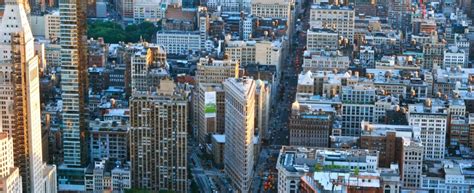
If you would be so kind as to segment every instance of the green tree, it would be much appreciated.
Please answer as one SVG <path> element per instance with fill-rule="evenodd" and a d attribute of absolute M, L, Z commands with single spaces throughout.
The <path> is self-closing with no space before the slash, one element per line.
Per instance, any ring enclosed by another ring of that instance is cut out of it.
<path fill-rule="evenodd" d="M 88 37 L 98 39 L 96 38 L 102 37 L 106 43 L 117 43 L 121 41 L 126 42 L 138 42 L 141 37 L 146 41 L 150 42 L 156 33 L 161 27 L 161 25 L 156 26 L 152 23 L 148 22 L 144 22 L 139 24 L 135 24 L 127 26 L 123 29 L 121 25 L 117 23 L 109 21 L 95 21 L 93 22 L 89 22 L 88 27 Z"/>
<path fill-rule="evenodd" d="M 354 173 L 357 177 L 359 175 L 359 171 L 360 172 L 358 167 L 357 166 L 354 170 Z"/>
<path fill-rule="evenodd" d="M 127 189 L 126 188 L 125 193 L 152 193 L 149 191 L 144 189 L 140 189 L 135 188 L 131 189 Z"/>
<path fill-rule="evenodd" d="M 320 163 L 317 163 L 315 167 L 315 171 L 318 172 L 322 171 L 323 167 Z"/>
<path fill-rule="evenodd" d="M 177 193 L 175 191 L 167 190 L 160 190 L 159 193 Z"/>
<path fill-rule="evenodd" d="M 191 192 L 194 193 L 199 193 L 199 188 L 196 182 L 194 181 L 196 180 L 192 180 L 191 185 Z"/>

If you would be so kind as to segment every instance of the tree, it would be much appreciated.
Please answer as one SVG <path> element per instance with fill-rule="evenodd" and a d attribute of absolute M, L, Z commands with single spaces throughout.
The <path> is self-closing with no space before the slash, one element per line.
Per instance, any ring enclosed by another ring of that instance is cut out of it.
<path fill-rule="evenodd" d="M 126 42 L 139 42 L 141 37 L 146 41 L 150 42 L 157 32 L 161 27 L 161 25 L 156 26 L 152 23 L 148 22 L 142 22 L 144 23 L 130 25 L 125 27 L 125 29 L 119 24 L 114 22 L 108 21 L 96 21 L 88 23 L 88 37 L 96 38 L 102 37 L 106 43 L 117 43 L 121 41 Z"/>
<path fill-rule="evenodd" d="M 159 193 L 177 193 L 175 191 L 169 190 L 160 190 Z"/>
<path fill-rule="evenodd" d="M 131 188 L 133 189 L 127 189 L 126 188 L 125 193 L 151 193 L 150 191 L 143 189 Z"/>
<path fill-rule="evenodd" d="M 191 185 L 191 192 L 194 193 L 199 193 L 199 188 L 196 182 L 194 181 L 196 180 L 192 180 Z"/>
<path fill-rule="evenodd" d="M 323 168 L 321 164 L 319 163 L 317 163 L 315 167 L 315 171 L 319 172 L 322 171 Z"/>

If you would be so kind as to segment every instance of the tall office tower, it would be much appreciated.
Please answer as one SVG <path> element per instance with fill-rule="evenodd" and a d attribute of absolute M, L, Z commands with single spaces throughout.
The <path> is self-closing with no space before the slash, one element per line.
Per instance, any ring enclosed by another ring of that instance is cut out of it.
<path fill-rule="evenodd" d="M 62 183 L 64 179 L 66 184 L 84 185 L 84 174 L 83 170 L 88 161 L 87 146 L 84 141 L 87 139 L 86 132 L 88 125 L 87 98 L 88 89 L 87 68 L 87 55 L 86 18 L 86 11 L 87 1 L 79 0 L 59 0 L 60 20 L 61 70 L 61 83 L 63 106 L 62 118 L 63 156 L 63 165 L 59 167 L 60 172 L 59 177 Z"/>
<path fill-rule="evenodd" d="M 22 184 L 21 177 L 19 173 L 19 168 L 14 166 L 13 145 L 13 139 L 9 136 L 7 132 L 0 132 L 0 149 L 2 150 L 0 153 L 0 193 L 22 193 Z"/>
<path fill-rule="evenodd" d="M 225 171 L 230 178 L 238 193 L 239 192 L 249 192 L 253 176 L 254 156 L 255 115 L 256 85 L 255 81 L 253 79 L 246 77 L 240 78 L 229 78 L 224 82 L 225 98 L 226 103 L 225 108 L 225 120 L 226 150 L 224 153 L 224 165 Z"/>
<path fill-rule="evenodd" d="M 130 152 L 132 179 L 132 188 L 146 189 L 155 192 L 163 190 L 167 190 L 175 192 L 188 192 L 187 171 L 187 121 L 188 109 L 187 92 L 173 83 L 173 81 L 168 79 L 164 79 L 160 81 L 159 88 L 154 92 L 146 94 L 134 93 L 130 100 Z"/>
<path fill-rule="evenodd" d="M 22 179 L 22 184 L 23 192 L 40 192 L 43 188 L 42 178 L 43 174 L 41 123 L 38 68 L 38 58 L 34 50 L 34 39 L 28 22 L 26 10 L 24 5 L 28 3 L 23 0 L 5 0 L 5 11 L 0 26 L 0 59 L 0 74 L 1 120 L 2 120 L 1 129 L 11 135 L 15 144 L 14 149 L 14 156 L 15 166 L 19 168 Z"/>
<path fill-rule="evenodd" d="M 131 57 L 131 87 L 133 93 L 138 92 L 148 92 L 152 89 L 157 88 L 159 80 L 163 74 L 162 70 L 166 67 L 166 53 L 163 47 L 155 44 L 151 44 L 145 43 L 144 45 L 138 46 L 135 53 Z M 166 71 L 163 75 L 167 75 Z"/>

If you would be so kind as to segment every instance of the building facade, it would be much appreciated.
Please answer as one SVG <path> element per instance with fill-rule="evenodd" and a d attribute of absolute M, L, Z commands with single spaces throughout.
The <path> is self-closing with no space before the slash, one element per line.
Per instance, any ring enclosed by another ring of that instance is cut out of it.
<path fill-rule="evenodd" d="M 86 15 L 87 1 L 73 0 L 63 0 L 59 2 L 60 19 L 61 71 L 61 95 L 63 103 L 62 114 L 62 142 L 63 158 L 62 163 L 58 168 L 58 173 L 59 191 L 77 190 L 84 191 L 84 172 L 89 160 L 88 155 L 88 147 L 86 143 L 87 137 L 86 133 L 88 128 L 88 97 L 87 56 Z"/>
<path fill-rule="evenodd" d="M 168 54 L 182 55 L 186 55 L 193 52 L 197 52 L 204 48 L 201 47 L 201 42 L 206 40 L 202 40 L 199 32 L 174 31 L 164 31 L 162 32 L 158 32 L 156 38 L 157 36 L 157 44 L 162 45 L 165 49 Z"/>
<path fill-rule="evenodd" d="M 307 37 L 306 41 L 307 49 L 310 52 L 317 52 L 323 50 L 337 50 L 339 47 L 339 34 L 335 31 L 331 29 L 323 28 L 312 28 L 307 30 Z"/>
<path fill-rule="evenodd" d="M 133 17 L 133 5 L 134 1 L 132 0 L 114 0 L 115 2 L 116 7 L 117 11 L 122 18 L 125 19 L 132 19 Z"/>
<path fill-rule="evenodd" d="M 342 126 L 342 135 L 347 136 L 360 136 L 360 123 L 363 121 L 374 122 L 374 113 L 376 97 L 375 88 L 361 85 L 356 85 L 354 86 L 346 86 L 342 88 Z"/>
<path fill-rule="evenodd" d="M 225 49 L 225 53 L 229 56 L 231 60 L 237 61 L 243 66 L 251 64 L 268 65 L 272 65 L 276 66 L 277 72 L 280 72 L 280 68 L 282 64 L 283 58 L 283 48 L 284 40 L 278 40 L 272 41 L 262 40 L 260 41 L 233 41 L 227 42 L 227 46 Z"/>
<path fill-rule="evenodd" d="M 355 12 L 353 8 L 349 6 L 322 5 L 314 4 L 316 5 L 312 5 L 310 13 L 310 26 L 312 27 L 333 29 L 341 35 L 346 38 L 351 42 L 353 42 L 354 35 L 355 17 Z"/>
<path fill-rule="evenodd" d="M 21 192 L 41 192 L 44 188 L 44 180 L 43 175 L 45 164 L 43 163 L 42 140 L 40 104 L 39 63 L 39 59 L 35 51 L 34 39 L 27 16 L 28 8 L 24 6 L 25 1 L 11 0 L 5 1 L 5 11 L 0 24 L 0 28 L 2 32 L 0 36 L 0 61 L 1 69 L 0 90 L 2 123 L 0 129 L 9 134 L 14 141 L 13 154 L 14 165 L 18 168 L 21 179 Z M 9 184 L 14 183 L 11 178 L 7 180 Z M 11 167 L 9 162 L 5 162 L 7 167 Z M 10 168 L 5 170 L 10 172 Z"/>
<path fill-rule="evenodd" d="M 410 189 L 415 189 L 420 187 L 421 183 L 422 168 L 424 157 L 424 149 L 423 144 L 419 141 L 411 140 L 403 137 L 403 150 L 399 161 L 401 172 L 400 171 L 403 187 Z"/>
<path fill-rule="evenodd" d="M 130 100 L 130 148 L 131 170 L 131 184 L 133 188 L 146 189 L 152 191 L 156 191 L 165 190 L 179 192 L 188 192 L 187 163 L 187 127 L 188 107 L 187 96 L 182 93 L 171 80 L 161 80 L 158 91 L 148 94 L 133 94 Z"/>
<path fill-rule="evenodd" d="M 249 192 L 253 177 L 254 155 L 255 119 L 255 96 L 256 84 L 254 80 L 246 77 L 242 78 L 229 78 L 224 82 L 225 98 L 226 103 L 225 108 L 225 122 L 226 144 L 225 144 L 227 151 L 224 152 L 224 163 L 225 173 L 229 176 L 234 187 L 240 192 Z"/>
<path fill-rule="evenodd" d="M 251 1 L 251 13 L 253 16 L 265 18 L 278 18 L 289 19 L 291 14 L 291 2 L 293 1 L 283 0 L 274 1 L 266 0 L 253 0 L 255 1 Z"/>
<path fill-rule="evenodd" d="M 308 106 L 300 106 L 297 101 L 292 104 L 292 111 L 289 122 L 289 129 L 290 133 L 289 137 L 290 141 L 289 145 L 296 146 L 321 147 L 329 147 L 329 137 L 331 133 L 333 121 L 333 117 L 330 113 L 319 111 Z"/>
<path fill-rule="evenodd" d="M 23 192 L 22 185 L 22 180 L 20 174 L 19 168 L 14 166 L 13 145 L 13 140 L 7 132 L 0 132 L 0 149 L 2 149 L 0 156 L 0 193 L 19 193 Z"/>
<path fill-rule="evenodd" d="M 315 53 L 305 53 L 308 54 L 304 56 L 303 63 L 302 67 L 304 72 L 307 71 L 317 72 L 318 71 L 327 71 L 338 70 L 343 71 L 348 68 L 351 63 L 351 59 L 347 56 L 343 56 L 339 54 L 336 52 L 321 52 L 317 54 Z"/>
<path fill-rule="evenodd" d="M 329 192 L 334 191 L 349 190 L 351 186 L 366 186 L 369 193 L 369 187 L 377 189 L 381 187 L 377 176 L 380 176 L 377 165 L 378 161 L 378 151 L 361 149 L 341 150 L 329 148 L 312 148 L 301 146 L 283 146 L 280 151 L 276 168 L 278 171 L 278 192 L 300 192 L 317 193 L 316 189 L 320 189 Z M 332 182 L 338 180 L 343 180 L 339 178 L 348 178 L 343 181 L 338 181 L 339 183 L 333 186 Z M 318 188 L 313 187 L 317 184 L 324 187 Z M 361 182 L 369 182 L 367 185 Z M 372 181 L 368 181 L 365 179 L 372 179 Z M 352 180 L 354 183 L 347 183 Z M 348 179 L 350 175 L 353 179 Z M 314 183 L 314 181 L 319 181 L 319 183 Z"/>
<path fill-rule="evenodd" d="M 159 80 L 164 76 L 168 75 L 166 71 L 167 67 L 167 53 L 162 46 L 154 44 L 143 43 L 143 45 L 139 45 L 135 48 L 136 50 L 131 57 L 131 87 L 132 93 L 143 92 L 149 92 L 155 88 L 159 84 Z"/>
<path fill-rule="evenodd" d="M 120 122 L 116 121 L 104 121 L 96 120 L 89 123 L 89 140 L 90 158 L 95 160 L 112 159 L 117 160 L 124 161 L 128 160 L 129 154 L 129 142 L 128 124 L 125 123 L 125 121 Z"/>
<path fill-rule="evenodd" d="M 133 3 L 133 18 L 135 23 L 139 23 L 147 21 L 148 22 L 156 23 L 160 21 L 163 17 L 164 13 L 164 9 L 165 9 L 161 3 L 161 0 L 152 0 L 154 1 L 146 0 L 138 0 Z"/>
<path fill-rule="evenodd" d="M 447 111 L 442 102 L 443 101 L 434 100 L 434 102 L 430 99 L 426 99 L 425 103 L 414 104 L 409 106 L 407 117 L 410 125 L 417 126 L 421 127 L 421 141 L 423 145 L 424 151 L 424 159 L 429 160 L 439 160 L 444 159 L 445 155 L 446 146 L 446 139 L 448 119 Z"/>
<path fill-rule="evenodd" d="M 459 48 L 455 46 L 453 46 L 446 49 L 444 50 L 443 59 L 443 63 L 442 68 L 457 68 L 458 66 L 465 67 L 466 67 L 467 61 L 465 50 Z"/>
<path fill-rule="evenodd" d="M 105 160 L 95 161 L 95 163 L 90 165 L 86 171 L 85 177 L 86 191 L 89 192 L 123 192 L 126 190 L 131 188 L 130 177 L 130 163 L 128 162 Z"/>
<path fill-rule="evenodd" d="M 197 115 L 199 125 L 198 126 L 198 141 L 203 144 L 209 142 L 210 135 L 215 134 L 223 134 L 225 130 L 225 93 L 222 84 L 200 83 L 198 87 L 197 97 L 197 101 L 198 105 L 196 110 L 198 111 Z"/>
<path fill-rule="evenodd" d="M 86 26 L 85 20 L 86 2 L 77 0 L 66 0 L 60 2 L 61 30 L 60 36 L 61 38 L 61 72 L 62 76 L 61 84 L 63 104 L 63 122 L 64 164 L 72 166 L 83 166 L 87 161 L 87 145 L 85 145 L 85 132 L 88 126 L 87 121 L 87 108 L 86 102 L 88 90 L 87 75 L 86 38 L 85 34 Z"/>

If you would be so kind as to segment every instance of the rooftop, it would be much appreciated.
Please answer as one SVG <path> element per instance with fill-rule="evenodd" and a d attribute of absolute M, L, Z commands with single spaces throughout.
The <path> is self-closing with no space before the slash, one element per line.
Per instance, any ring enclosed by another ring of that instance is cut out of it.
<path fill-rule="evenodd" d="M 377 124 L 370 124 L 369 122 L 363 121 L 361 123 L 362 132 L 361 135 L 364 136 L 385 136 L 389 132 L 395 132 L 396 137 L 400 137 L 417 138 L 420 136 L 421 130 L 419 127 L 407 125 L 399 125 Z"/>
<path fill-rule="evenodd" d="M 181 7 L 169 6 L 166 11 L 165 16 L 165 18 L 175 20 L 184 20 L 193 21 L 196 14 L 195 12 L 184 10 Z"/>
<path fill-rule="evenodd" d="M 440 99 L 425 99 L 424 103 L 409 104 L 408 107 L 409 113 L 429 114 L 447 115 L 446 106 L 447 102 Z"/>
<path fill-rule="evenodd" d="M 366 162 L 368 157 L 378 157 L 378 152 L 373 150 L 357 149 L 349 149 L 341 150 L 343 149 L 323 148 L 311 148 L 295 146 L 283 146 L 280 153 L 277 163 L 277 168 L 282 167 L 289 171 L 294 172 L 307 172 L 314 171 L 316 166 L 319 164 L 324 167 L 322 169 L 326 170 L 330 170 L 347 171 L 351 169 L 345 165 L 338 167 L 335 166 L 334 163 L 341 163 L 345 162 L 352 163 L 362 163 Z"/>
<path fill-rule="evenodd" d="M 313 4 L 312 6 L 311 4 L 311 9 L 322 9 L 339 10 L 348 10 L 346 11 L 354 10 L 352 6 L 340 6 L 324 4 Z"/>

